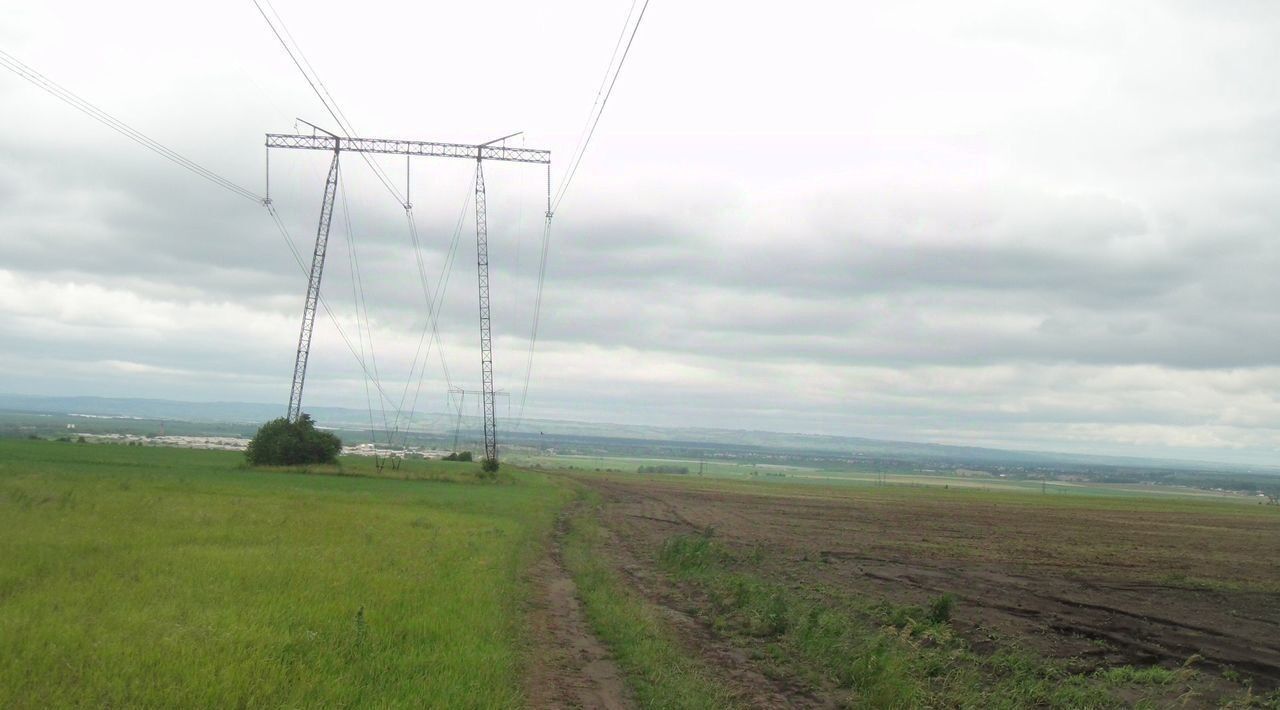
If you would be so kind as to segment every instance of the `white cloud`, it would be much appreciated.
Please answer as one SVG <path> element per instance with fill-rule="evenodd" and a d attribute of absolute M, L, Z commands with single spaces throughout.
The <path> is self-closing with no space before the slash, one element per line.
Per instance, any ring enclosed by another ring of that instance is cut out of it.
<path fill-rule="evenodd" d="M 1278 183 L 1280 88 L 1269 69 L 1280 63 L 1280 12 L 1270 3 L 1102 2 L 836 5 L 809 0 L 779 12 L 747 3 L 655 5 L 555 228 L 529 414 L 684 425 L 759 427 L 950 442 L 1271 460 L 1278 444 L 1280 368 Z M 304 280 L 261 208 L 212 188 L 7 74 L 0 76 L 0 102 L 12 107 L 0 159 L 0 390 L 279 401 L 286 393 Z M 275 3 L 348 113 L 367 134 L 478 141 L 524 127 L 530 145 L 550 146 L 561 162 L 574 144 L 625 7 L 586 1 L 369 6 L 368 17 L 393 14 L 400 20 L 369 27 L 321 4 Z M 250 6 L 111 5 L 64 0 L 16 9 L 0 31 L 6 49 L 150 135 L 256 191 L 262 184 L 261 134 L 324 115 Z M 405 393 L 426 316 L 403 216 L 357 160 L 344 168 L 378 362 L 390 397 Z M 499 166 L 489 170 L 499 385 L 515 391 L 523 380 L 543 175 Z M 415 165 L 414 196 L 430 280 L 439 278 L 471 171 L 468 164 Z M 474 252 L 465 230 L 440 321 L 448 365 L 457 384 L 476 386 Z M 273 160 L 272 196 L 304 253 L 312 236 L 324 157 L 279 153 Z M 307 386 L 310 402 L 361 405 L 365 394 L 359 366 L 322 313 Z M 358 351 L 344 224 L 335 225 L 324 291 Z M 439 401 L 445 381 L 435 352 L 423 388 Z M 450 28 L 484 26 L 483 37 Z"/>

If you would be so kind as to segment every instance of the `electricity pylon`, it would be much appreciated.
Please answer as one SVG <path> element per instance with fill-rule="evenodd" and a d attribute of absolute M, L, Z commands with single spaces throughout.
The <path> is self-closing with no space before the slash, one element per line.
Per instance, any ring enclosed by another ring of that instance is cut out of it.
<path fill-rule="evenodd" d="M 483 399 L 486 395 L 484 390 L 479 391 L 463 389 L 464 388 L 456 387 L 451 387 L 448 391 L 450 395 L 458 395 L 457 418 L 457 422 L 455 426 L 455 434 L 453 442 L 453 451 L 457 453 L 458 447 L 460 430 L 465 404 L 465 398 L 468 394 L 473 395 L 481 395 Z M 504 397 L 508 398 L 508 411 L 510 408 L 509 393 L 502 390 L 497 390 L 492 392 L 493 397 Z"/>
<path fill-rule="evenodd" d="M 545 164 L 550 184 L 550 151 L 525 148 L 510 148 L 495 144 L 519 134 L 514 134 L 478 145 L 403 140 L 342 137 L 312 126 L 323 134 L 266 134 L 266 148 L 281 148 L 331 151 L 334 155 L 325 189 L 296 358 L 288 415 L 289 421 L 296 421 L 301 416 L 301 399 L 332 214 L 338 174 L 340 152 L 406 155 L 410 157 L 446 157 L 476 160 L 475 199 L 476 203 L 477 270 L 481 334 L 481 364 L 484 419 L 485 460 L 498 461 L 493 374 L 487 231 L 487 206 L 482 163 L 486 160 Z M 550 194 L 548 190 L 546 219 L 551 219 Z"/>

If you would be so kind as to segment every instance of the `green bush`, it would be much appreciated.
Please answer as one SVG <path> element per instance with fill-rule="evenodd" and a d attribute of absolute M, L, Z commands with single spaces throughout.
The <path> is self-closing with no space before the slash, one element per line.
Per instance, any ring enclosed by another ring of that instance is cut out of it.
<path fill-rule="evenodd" d="M 285 418 L 278 418 L 263 425 L 257 432 L 246 449 L 246 458 L 251 465 L 297 465 L 335 463 L 342 446 L 340 439 L 334 434 L 317 430 L 309 414 L 304 414 L 295 422 L 290 422 Z"/>
<path fill-rule="evenodd" d="M 482 470 L 486 473 L 495 474 L 499 469 L 499 462 L 493 458 L 486 458 L 482 464 Z"/>
<path fill-rule="evenodd" d="M 444 456 L 442 460 L 447 461 L 469 462 L 473 461 L 473 455 L 471 451 L 464 451 L 462 452 L 454 452 Z"/>

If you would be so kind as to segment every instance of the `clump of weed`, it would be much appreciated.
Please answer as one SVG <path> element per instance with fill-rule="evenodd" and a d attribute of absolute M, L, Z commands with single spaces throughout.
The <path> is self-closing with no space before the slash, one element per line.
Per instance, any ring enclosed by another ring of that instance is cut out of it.
<path fill-rule="evenodd" d="M 885 625 L 897 630 L 906 630 L 913 633 L 935 627 L 945 626 L 949 623 L 956 599 L 951 593 L 944 593 L 930 601 L 927 609 L 914 605 L 898 605 L 884 601 L 872 607 L 872 611 L 881 618 Z"/>
<path fill-rule="evenodd" d="M 894 605 L 886 601 L 875 605 L 873 609 L 882 619 L 886 626 L 896 629 L 904 628 L 923 615 L 923 610 L 917 606 Z"/>
<path fill-rule="evenodd" d="M 671 570 L 679 573 L 688 574 L 705 571 L 730 560 L 731 556 L 726 549 L 713 540 L 714 530 L 709 528 L 701 533 L 676 535 L 666 540 L 660 552 L 660 560 Z"/>
<path fill-rule="evenodd" d="M 789 603 L 787 597 L 782 593 L 775 591 L 767 596 L 753 611 L 752 620 L 752 628 L 758 636 L 777 636 L 786 632 L 790 626 L 789 613 Z"/>
<path fill-rule="evenodd" d="M 953 595 L 949 593 L 944 593 L 931 601 L 926 618 L 932 623 L 937 624 L 944 624 L 950 621 L 955 599 Z"/>

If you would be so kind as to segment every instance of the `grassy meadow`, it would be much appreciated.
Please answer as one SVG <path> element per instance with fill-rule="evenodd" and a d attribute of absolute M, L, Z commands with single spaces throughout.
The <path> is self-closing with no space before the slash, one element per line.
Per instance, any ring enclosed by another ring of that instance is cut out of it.
<path fill-rule="evenodd" d="M 1227 503 L 1257 505 L 1257 498 L 1230 492 L 1205 490 L 1182 486 L 1125 484 L 1006 478 L 980 471 L 965 475 L 954 472 L 924 472 L 893 470 L 873 472 L 711 460 L 623 456 L 594 456 L 559 454 L 526 455 L 510 459 L 524 466 L 550 470 L 610 474 L 636 474 L 641 467 L 676 466 L 688 469 L 688 474 L 641 474 L 659 479 L 687 481 L 696 486 L 698 480 L 747 481 L 784 485 L 784 489 L 807 487 L 825 494 L 841 495 L 851 487 L 942 488 L 1001 493 L 1076 496 L 1197 499 L 1222 501 Z"/>
<path fill-rule="evenodd" d="M 1189 669 L 1119 666 L 1086 673 L 1022 651 L 975 653 L 952 631 L 947 612 L 822 588 L 823 602 L 786 579 L 826 564 L 799 549 L 857 539 L 885 559 L 958 561 L 981 566 L 1027 560 L 1089 580 L 1123 573 L 1125 580 L 1226 594 L 1275 594 L 1274 565 L 1255 557 L 1276 540 L 1276 510 L 1238 496 L 1214 497 L 1186 491 L 896 474 L 885 477 L 828 476 L 804 469 L 707 464 L 705 475 L 636 475 L 636 468 L 669 460 L 549 457 L 524 463 L 579 471 L 574 477 L 505 467 L 496 480 L 483 480 L 475 463 L 411 461 L 379 471 L 367 457 L 309 470 L 246 468 L 241 453 L 0 438 L 0 708 L 87 707 L 518 707 L 524 703 L 525 662 L 537 649 L 524 620 L 532 591 L 525 571 L 548 548 L 558 512 L 568 510 L 558 547 L 589 627 L 611 650 L 639 706 L 722 708 L 752 704 L 717 680 L 717 655 L 701 653 L 671 625 L 669 612 L 635 585 L 610 548 L 618 523 L 645 524 L 586 484 L 629 482 L 654 500 L 677 501 L 686 517 L 728 526 L 715 537 L 682 533 L 639 555 L 666 590 L 697 589 L 710 601 L 709 623 L 776 675 L 817 686 L 833 684 L 876 706 L 1079 707 L 1162 701 L 1202 680 Z M 777 556 L 720 542 L 759 530 L 782 530 Z M 782 527 L 748 523 L 771 515 L 787 521 Z"/>
<path fill-rule="evenodd" d="M 569 490 L 537 474 L 503 472 L 498 481 L 479 481 L 474 464 L 411 462 L 378 475 L 370 459 L 344 459 L 341 471 L 302 472 L 245 469 L 239 453 L 9 440 L 0 442 L 0 707 L 108 706 L 392 706 L 507 707 L 520 704 L 524 589 L 521 572 L 538 552 Z"/>

